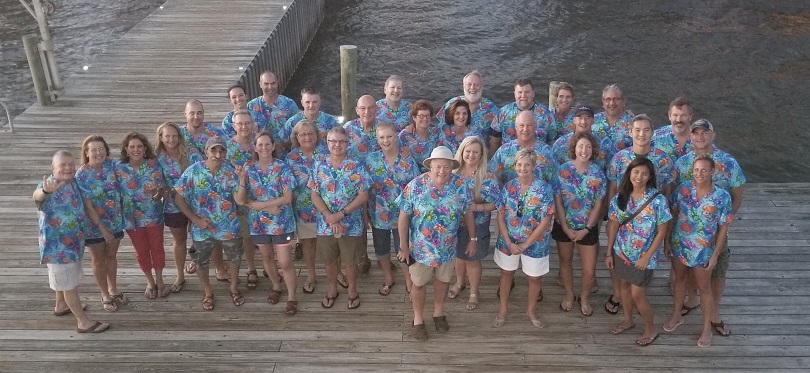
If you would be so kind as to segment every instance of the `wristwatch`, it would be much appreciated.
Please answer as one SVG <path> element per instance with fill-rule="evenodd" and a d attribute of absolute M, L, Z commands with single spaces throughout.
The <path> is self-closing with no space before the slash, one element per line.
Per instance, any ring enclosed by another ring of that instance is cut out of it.
<path fill-rule="evenodd" d="M 478 240 L 478 237 L 472 237 L 471 236 L 470 241 L 475 242 L 479 241 Z"/>

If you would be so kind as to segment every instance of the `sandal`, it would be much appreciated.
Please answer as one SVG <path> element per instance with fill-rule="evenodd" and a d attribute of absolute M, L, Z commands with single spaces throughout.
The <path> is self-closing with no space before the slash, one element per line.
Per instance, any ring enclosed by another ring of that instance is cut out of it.
<path fill-rule="evenodd" d="M 626 325 L 623 321 L 622 323 L 617 324 L 611 329 L 611 333 L 615 335 L 621 334 L 622 333 L 635 327 L 635 324 Z"/>
<path fill-rule="evenodd" d="M 459 294 L 462 291 L 466 288 L 466 284 L 459 284 L 457 283 L 452 286 L 448 292 L 447 297 L 450 299 L 455 299 Z"/>
<path fill-rule="evenodd" d="M 164 284 L 162 284 L 157 287 L 157 292 L 159 297 L 164 298 L 171 294 L 172 292 L 171 288 L 168 287 Z"/>
<path fill-rule="evenodd" d="M 315 289 L 315 282 L 311 282 L 307 280 L 304 284 L 302 288 L 303 292 L 307 294 L 309 294 L 314 293 Z"/>
<path fill-rule="evenodd" d="M 690 311 L 692 311 L 700 306 L 700 304 L 698 304 L 694 306 L 688 306 L 685 304 L 683 304 L 681 310 L 681 316 L 686 316 L 692 312 Z"/>
<path fill-rule="evenodd" d="M 59 316 L 63 316 L 69 314 L 70 314 L 73 312 L 69 309 L 71 308 L 66 308 L 66 309 L 58 311 L 54 310 L 53 315 L 58 317 Z M 82 310 L 86 310 L 87 305 L 84 303 L 82 303 Z"/>
<path fill-rule="evenodd" d="M 214 310 L 214 296 L 212 295 L 210 296 L 204 296 L 202 303 L 202 308 L 207 311 L 211 311 Z"/>
<path fill-rule="evenodd" d="M 604 307 L 606 311 L 607 312 L 614 315 L 618 313 L 621 305 L 621 303 L 613 300 L 613 296 L 611 295 L 606 303 Z"/>
<path fill-rule="evenodd" d="M 565 299 L 563 299 L 559 306 L 560 310 L 565 311 L 563 312 L 568 312 L 572 309 L 574 300 L 569 301 Z"/>
<path fill-rule="evenodd" d="M 147 286 L 145 291 L 144 294 L 145 298 L 150 299 L 156 299 L 158 296 L 158 291 L 157 287 L 151 287 Z"/>
<path fill-rule="evenodd" d="M 236 292 L 231 292 L 230 294 L 232 298 L 232 301 L 235 306 L 240 306 L 244 304 L 245 303 L 245 299 L 242 294 L 238 291 Z"/>
<path fill-rule="evenodd" d="M 711 326 L 712 326 L 714 332 L 721 336 L 726 337 L 730 336 L 730 330 L 727 329 L 722 319 L 719 323 L 711 322 Z"/>
<path fill-rule="evenodd" d="M 271 304 L 276 304 L 279 302 L 281 294 L 283 293 L 279 290 L 270 290 L 268 293 L 267 298 L 267 302 Z"/>
<path fill-rule="evenodd" d="M 125 295 L 126 294 L 122 292 L 118 294 L 111 294 L 112 298 L 120 305 L 124 305 L 129 303 L 129 298 Z"/>
<path fill-rule="evenodd" d="M 502 327 L 505 323 L 505 318 L 500 318 L 499 316 L 495 316 L 497 317 L 493 320 L 492 326 L 496 328 L 498 328 Z"/>
<path fill-rule="evenodd" d="M 357 296 L 353 297 L 350 296 L 347 305 L 348 309 L 352 310 L 357 309 L 360 305 L 360 298 L 359 293 Z"/>
<path fill-rule="evenodd" d="M 333 307 L 336 299 L 339 297 L 340 293 L 336 293 L 336 295 L 332 297 L 331 297 L 327 295 L 324 299 L 321 304 L 323 308 L 328 309 Z"/>
<path fill-rule="evenodd" d="M 181 281 L 183 282 L 172 284 L 170 288 L 172 293 L 178 293 L 183 289 L 185 282 L 185 280 Z"/>
<path fill-rule="evenodd" d="M 466 305 L 466 309 L 469 310 L 473 310 L 477 308 L 478 304 L 478 295 L 472 293 L 469 295 L 469 299 Z"/>
<path fill-rule="evenodd" d="M 660 335 L 658 334 L 657 334 L 651 338 L 643 338 L 643 337 L 636 340 L 636 344 L 640 346 L 644 347 L 648 346 L 652 344 L 657 340 Z"/>
<path fill-rule="evenodd" d="M 246 281 L 246 286 L 247 288 L 252 290 L 257 288 L 258 280 L 258 275 L 256 270 L 251 270 L 247 272 Z"/>
<path fill-rule="evenodd" d="M 576 301 L 580 306 L 580 311 L 582 315 L 588 317 L 592 315 L 593 314 L 593 310 L 589 303 L 582 304 L 582 298 L 578 297 L 576 297 Z"/>
<path fill-rule="evenodd" d="M 197 265 L 192 261 L 185 266 L 185 272 L 188 274 L 192 274 L 196 273 L 197 269 Z"/>
<path fill-rule="evenodd" d="M 113 297 L 108 300 L 103 300 L 102 298 L 102 306 L 105 311 L 110 312 L 116 312 L 118 309 L 117 305 Z"/>
<path fill-rule="evenodd" d="M 544 328 L 544 324 L 543 323 L 540 319 L 536 318 L 532 318 L 532 316 L 527 313 L 526 315 L 527 317 L 530 321 L 533 326 L 534 327 L 539 329 Z"/>
<path fill-rule="evenodd" d="M 100 333 L 105 331 L 111 326 L 107 323 L 103 323 L 98 321 L 96 321 L 89 327 L 84 329 L 76 327 L 76 331 L 79 333 Z"/>
<path fill-rule="evenodd" d="M 538 296 L 537 301 L 537 302 L 541 302 L 544 298 L 543 290 L 541 289 Z"/>
<path fill-rule="evenodd" d="M 393 282 L 389 285 L 385 284 L 379 289 L 378 293 L 383 296 L 386 296 L 390 294 L 391 293 L 391 289 L 395 284 L 395 282 Z"/>
<path fill-rule="evenodd" d="M 288 315 L 294 315 L 298 312 L 297 306 L 298 302 L 295 300 L 288 300 L 285 312 Z"/>

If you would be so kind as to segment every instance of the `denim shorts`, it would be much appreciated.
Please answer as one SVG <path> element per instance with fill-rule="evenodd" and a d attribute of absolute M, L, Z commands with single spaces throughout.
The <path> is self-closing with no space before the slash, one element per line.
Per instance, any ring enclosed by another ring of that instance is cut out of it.
<path fill-rule="evenodd" d="M 467 256 L 466 251 L 467 245 L 470 240 L 469 233 L 465 226 L 459 226 L 457 237 L 457 251 L 456 256 L 460 259 L 470 261 L 479 261 L 485 258 L 489 254 L 490 244 L 490 233 L 489 229 L 490 225 L 490 221 L 489 219 L 484 223 L 476 225 L 476 236 L 479 238 L 476 246 L 476 252 L 471 256 Z"/>
<path fill-rule="evenodd" d="M 87 246 L 100 244 L 105 243 L 105 239 L 103 237 L 99 237 L 97 238 L 90 238 L 85 240 L 85 245 Z M 114 239 L 122 239 L 124 235 L 124 231 L 121 231 L 113 233 Z"/>
<path fill-rule="evenodd" d="M 390 257 L 392 246 L 395 254 L 399 252 L 399 233 L 398 229 L 381 229 L 372 227 L 372 240 L 376 255 L 378 259 L 388 257 Z"/>

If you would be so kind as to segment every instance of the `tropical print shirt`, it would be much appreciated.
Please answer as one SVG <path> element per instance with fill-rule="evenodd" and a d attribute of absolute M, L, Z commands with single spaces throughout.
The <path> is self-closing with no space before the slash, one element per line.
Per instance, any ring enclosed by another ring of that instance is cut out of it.
<path fill-rule="evenodd" d="M 475 177 L 466 178 L 462 175 L 458 174 L 465 180 L 469 189 L 471 198 L 472 198 L 471 203 L 496 203 L 500 197 L 501 193 L 500 185 L 494 175 L 494 174 L 488 172 L 482 181 L 482 184 L 480 189 L 481 195 L 481 200 L 477 202 L 474 192 L 474 187 Z M 491 217 L 491 212 L 478 211 L 473 213 L 476 225 L 480 225 L 489 222 Z"/>
<path fill-rule="evenodd" d="M 248 109 L 253 121 L 252 131 L 254 135 L 267 130 L 268 124 L 265 116 L 259 112 L 249 109 Z M 234 112 L 230 112 L 222 119 L 221 129 L 224 135 L 228 138 L 230 138 L 236 135 L 236 131 L 233 122 Z M 276 139 L 274 136 L 274 140 L 280 141 L 283 139 Z M 271 137 L 275 134 L 271 133 Z"/>
<path fill-rule="evenodd" d="M 339 166 L 334 168 L 328 155 L 315 161 L 310 173 L 308 188 L 318 194 L 324 202 L 329 211 L 333 213 L 340 211 L 350 204 L 361 192 L 368 191 L 371 186 L 370 180 L 361 162 L 348 157 L 341 162 Z M 362 236 L 365 230 L 362 209 L 359 208 L 351 212 L 339 222 L 344 230 L 343 235 L 348 236 Z M 332 230 L 326 222 L 323 214 L 318 213 L 316 217 L 317 223 L 317 236 L 333 236 Z"/>
<path fill-rule="evenodd" d="M 714 185 L 729 191 L 745 184 L 746 179 L 737 161 L 729 154 L 713 146 L 712 158 L 715 162 L 715 171 L 712 178 Z M 692 150 L 679 159 L 675 164 L 676 176 L 676 182 L 680 184 L 685 181 L 694 181 L 692 171 L 693 165 L 696 155 Z"/>
<path fill-rule="evenodd" d="M 601 168 L 591 161 L 583 174 L 579 172 L 573 162 L 569 161 L 559 167 L 553 185 L 554 193 L 561 196 L 567 227 L 576 230 L 584 229 L 587 225 L 589 215 L 596 202 L 604 198 L 607 190 L 607 180 Z"/>
<path fill-rule="evenodd" d="M 87 218 L 84 208 L 82 196 L 78 187 L 74 181 L 60 187 L 47 196 L 43 202 L 37 204 L 39 229 L 38 238 L 40 253 L 40 264 L 59 264 L 76 262 L 82 259 L 84 251 L 85 229 Z M 36 189 L 41 189 L 44 184 L 40 181 Z"/>
<path fill-rule="evenodd" d="M 336 118 L 331 115 L 321 111 L 316 118 L 314 123 L 318 129 L 322 144 L 326 142 L 328 133 L 333 128 L 339 125 Z M 291 138 L 293 131 L 295 125 L 302 120 L 306 119 L 303 111 L 294 115 L 285 123 L 283 131 L 281 135 L 285 142 L 291 142 Z"/>
<path fill-rule="evenodd" d="M 619 227 L 614 245 L 614 251 L 618 256 L 620 260 L 624 260 L 627 265 L 634 265 L 641 255 L 651 250 L 655 251 L 647 265 L 646 269 L 656 269 L 660 252 L 659 247 L 652 248 L 653 241 L 658 231 L 658 226 L 667 222 L 672 219 L 666 198 L 660 194 L 631 221 Z M 612 198 L 609 209 L 609 219 L 622 223 L 632 215 L 641 206 L 656 193 L 657 189 L 647 189 L 640 200 L 635 200 L 630 196 L 626 210 L 620 210 L 618 204 L 618 194 Z"/>
<path fill-rule="evenodd" d="M 520 181 L 516 179 L 509 181 L 502 190 L 500 199 L 496 205 L 499 214 L 504 214 L 509 235 L 512 242 L 520 244 L 528 240 L 532 233 L 540 224 L 542 219 L 555 213 L 553 194 L 551 186 L 542 180 L 536 178 L 531 186 L 525 190 L 521 189 Z M 547 228 L 543 234 L 522 254 L 534 258 L 541 258 L 549 256 L 549 248 L 551 224 Z M 503 237 L 499 234 L 496 243 L 496 248 L 506 255 L 512 255 Z"/>
<path fill-rule="evenodd" d="M 438 267 L 454 259 L 456 255 L 457 245 L 457 232 L 472 199 L 466 182 L 459 176 L 452 173 L 449 180 L 440 191 L 427 174 L 422 174 L 409 182 L 397 200 L 401 211 L 409 217 L 409 248 L 414 259 L 421 264 L 433 267 Z"/>
<path fill-rule="evenodd" d="M 157 158 L 163 173 L 163 177 L 166 184 L 169 188 L 173 187 L 182 174 L 186 170 L 181 168 L 180 162 L 172 159 L 168 154 L 162 152 L 157 154 Z M 170 196 L 168 199 L 164 199 L 164 213 L 168 214 L 179 213 L 181 212 L 177 206 L 174 198 L 176 194 L 174 188 L 170 192 Z M 203 157 L 197 153 L 193 152 L 189 152 L 187 156 L 187 167 L 203 160 Z"/>
<path fill-rule="evenodd" d="M 116 176 L 123 203 L 124 229 L 133 230 L 138 228 L 162 225 L 164 221 L 164 208 L 162 199 L 155 201 L 147 188 L 147 184 L 151 183 L 153 188 L 165 188 L 166 186 L 160 166 L 157 159 L 144 159 L 137 171 L 129 163 L 123 162 L 116 163 Z"/>
<path fill-rule="evenodd" d="M 236 138 L 232 138 L 227 141 L 226 145 L 227 149 L 227 159 L 231 162 L 234 167 L 239 166 L 243 166 L 248 163 L 251 163 L 253 155 L 254 149 L 254 142 L 252 139 L 249 143 L 249 147 L 245 150 L 236 140 Z"/>
<path fill-rule="evenodd" d="M 572 160 L 568 154 L 568 148 L 570 140 L 574 137 L 574 133 L 572 132 L 563 135 L 555 141 L 552 147 L 552 156 L 555 162 L 555 164 L 560 165 Z M 610 140 L 606 138 L 599 138 L 598 136 L 594 135 L 597 142 L 599 142 L 600 152 L 599 156 L 592 161 L 604 171 L 606 168 L 608 163 L 603 149 L 612 147 L 609 145 Z"/>
<path fill-rule="evenodd" d="M 397 199 L 407 184 L 420 174 L 419 167 L 415 160 L 411 157 L 403 158 L 399 153 L 393 163 L 389 164 L 382 151 L 370 153 L 365 162 L 365 167 L 370 179 L 371 185 L 368 206 L 368 213 L 372 227 L 380 229 L 396 229 L 400 210 Z"/>
<path fill-rule="evenodd" d="M 300 111 L 294 100 L 280 94 L 273 103 L 268 104 L 262 96 L 257 97 L 248 102 L 248 108 L 264 115 L 267 125 L 267 129 L 275 141 L 284 143 L 289 141 L 289 136 L 283 140 L 284 126 L 289 119 Z"/>
<path fill-rule="evenodd" d="M 204 158 L 206 158 L 205 147 L 209 138 L 217 136 L 222 137 L 226 137 L 219 128 L 207 123 L 203 123 L 201 133 L 195 137 L 192 133 L 188 131 L 187 126 L 181 126 L 181 135 L 187 148 L 191 151 L 194 151 Z"/>
<path fill-rule="evenodd" d="M 515 102 L 506 105 L 500 109 L 497 122 L 493 123 L 491 128 L 502 135 L 502 143 L 506 143 L 516 139 L 517 133 L 515 124 L 516 118 L 520 110 Z M 534 112 L 536 119 L 536 137 L 539 142 L 548 142 L 548 128 L 552 126 L 553 120 L 547 107 L 536 101 L 531 110 Z"/>
<path fill-rule="evenodd" d="M 110 232 L 115 233 L 123 231 L 124 225 L 122 202 L 121 195 L 117 181 L 115 169 L 117 161 L 105 160 L 102 164 L 100 172 L 88 164 L 83 165 L 76 171 L 75 180 L 83 198 L 90 200 L 101 221 Z M 99 238 L 103 236 L 99 227 L 93 224 L 86 224 L 85 238 Z"/>
<path fill-rule="evenodd" d="M 516 139 L 501 146 L 496 152 L 488 164 L 488 171 L 494 174 L 501 184 L 505 184 L 509 181 L 517 177 L 517 173 L 515 169 L 515 157 L 517 153 L 521 148 Z M 535 143 L 533 149 L 537 155 L 535 173 L 535 177 L 540 178 L 547 183 L 551 182 L 554 175 L 555 165 L 552 160 L 551 149 L 547 144 L 538 140 Z"/>
<path fill-rule="evenodd" d="M 650 152 L 645 156 L 652 162 L 655 167 L 656 182 L 658 190 L 662 190 L 674 182 L 676 175 L 674 167 L 674 163 L 662 150 L 655 148 L 651 148 Z M 609 180 L 615 184 L 619 185 L 624 175 L 627 166 L 640 155 L 635 154 L 632 147 L 623 150 L 616 154 L 612 160 L 608 169 L 607 175 Z"/>
<path fill-rule="evenodd" d="M 499 109 L 492 100 L 481 98 L 480 102 L 476 105 L 470 105 L 471 113 L 471 122 L 470 126 L 477 129 L 482 134 L 487 135 L 491 127 L 496 124 L 498 119 Z M 438 111 L 437 116 L 440 129 L 446 125 L 445 113 L 454 102 L 458 100 L 464 100 L 464 95 L 452 98 Z"/>
<path fill-rule="evenodd" d="M 606 149 L 602 149 L 606 154 L 607 159 L 612 159 L 615 154 L 619 151 L 632 146 L 632 139 L 629 133 L 632 119 L 634 115 L 629 111 L 625 111 L 619 119 L 612 125 L 608 124 L 606 115 L 603 111 L 594 115 L 594 123 L 592 126 L 592 133 L 600 138 L 609 138 L 611 147 Z"/>
<path fill-rule="evenodd" d="M 677 139 L 672 131 L 672 125 L 666 125 L 655 130 L 652 139 L 652 146 L 661 150 L 668 155 L 673 162 L 677 161 L 682 156 L 686 154 L 692 146 L 690 138 L 687 140 L 684 146 L 680 146 Z"/>
<path fill-rule="evenodd" d="M 246 166 L 248 200 L 264 202 L 279 198 L 285 194 L 292 194 L 296 185 L 294 175 L 284 160 L 274 160 L 266 169 L 262 169 L 258 162 L 253 163 Z M 261 210 L 249 210 L 247 218 L 250 235 L 280 235 L 296 231 L 296 222 L 291 204 L 278 206 L 280 211 L 276 214 Z"/>
<path fill-rule="evenodd" d="M 562 120 L 559 120 L 556 115 L 558 108 L 552 108 L 549 110 L 553 123 L 547 131 L 547 136 L 549 141 L 555 141 L 562 136 L 575 132 L 574 118 L 576 110 L 572 108 L 565 116 Z"/>
<path fill-rule="evenodd" d="M 428 158 L 435 147 L 440 146 L 440 133 L 438 128 L 432 125 L 428 130 L 428 139 L 423 139 L 415 133 L 409 133 L 404 130 L 399 133 L 399 141 L 401 146 L 407 146 L 412 156 L 418 164 L 422 172 L 427 172 L 427 168 L 423 164 L 424 160 Z"/>
<path fill-rule="evenodd" d="M 410 111 L 412 107 L 412 103 L 406 100 L 401 100 L 399 106 L 395 108 L 390 106 L 385 99 L 381 99 L 376 102 L 378 110 L 377 111 L 377 122 L 387 122 L 393 124 L 397 132 L 401 131 L 410 124 Z"/>
<path fill-rule="evenodd" d="M 720 187 L 714 186 L 709 194 L 703 197 L 699 197 L 695 186 L 689 181 L 685 181 L 671 196 L 671 204 L 677 215 L 673 230 L 672 239 L 673 254 L 685 265 L 689 267 L 705 266 L 714 252 L 718 231 L 721 226 L 731 223 L 734 218 L 732 211 L 730 194 Z"/>
<path fill-rule="evenodd" d="M 348 133 L 348 144 L 347 153 L 350 157 L 358 160 L 362 160 L 371 152 L 381 150 L 376 137 L 376 123 L 372 126 L 372 130 L 368 133 L 364 131 L 359 119 L 355 119 L 345 123 L 344 128 Z"/>
<path fill-rule="evenodd" d="M 215 175 L 207 168 L 205 160 L 194 164 L 185 170 L 174 186 L 176 192 L 181 195 L 194 213 L 208 221 L 208 227 L 204 230 L 191 223 L 191 236 L 193 241 L 203 241 L 207 239 L 213 239 L 221 241 L 235 239 L 240 236 L 241 229 L 237 215 L 237 206 L 234 200 L 234 194 L 240 182 L 233 167 L 225 161 Z"/>
<path fill-rule="evenodd" d="M 325 157 L 329 152 L 322 147 L 318 147 L 311 158 L 307 158 L 301 150 L 297 148 L 292 149 L 287 156 L 287 162 L 293 173 L 295 180 L 295 184 L 293 205 L 293 209 L 298 222 L 309 223 L 316 223 L 317 210 L 312 202 L 311 195 L 311 191 L 308 186 L 309 176 L 315 160 Z"/>
<path fill-rule="evenodd" d="M 463 134 L 461 139 L 458 139 L 457 133 L 454 129 L 454 126 L 445 125 L 445 126 L 440 127 L 440 137 L 437 145 L 442 145 L 447 147 L 455 154 L 463 140 L 468 137 L 475 136 L 486 142 L 486 136 L 476 128 L 471 126 L 467 128 Z"/>

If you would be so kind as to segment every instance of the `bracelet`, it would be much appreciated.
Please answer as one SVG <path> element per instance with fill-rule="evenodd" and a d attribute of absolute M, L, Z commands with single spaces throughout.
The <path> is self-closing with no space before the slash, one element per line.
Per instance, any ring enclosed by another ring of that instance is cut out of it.
<path fill-rule="evenodd" d="M 42 188 L 42 192 L 47 195 L 51 194 L 51 192 L 48 192 L 44 190 L 46 189 Z"/>
<path fill-rule="evenodd" d="M 344 215 L 344 217 L 348 216 L 347 212 L 346 212 L 345 208 L 343 209 L 342 210 L 341 208 L 340 213 Z"/>

